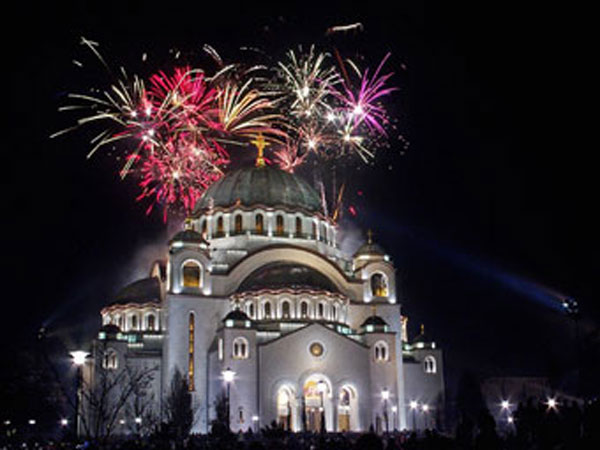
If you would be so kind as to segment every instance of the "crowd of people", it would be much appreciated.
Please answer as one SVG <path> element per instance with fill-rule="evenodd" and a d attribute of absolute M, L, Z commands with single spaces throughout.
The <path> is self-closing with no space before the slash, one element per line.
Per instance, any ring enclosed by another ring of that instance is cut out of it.
<path fill-rule="evenodd" d="M 366 433 L 291 433 L 274 423 L 255 433 L 250 429 L 244 433 L 230 433 L 224 425 L 215 425 L 212 432 L 206 435 L 191 435 L 179 440 L 167 432 L 158 432 L 150 436 L 114 439 L 103 443 L 87 440 L 80 441 L 64 439 L 41 443 L 32 438 L 28 440 L 4 440 L 0 446 L 0 450 L 27 449 L 50 450 L 136 450 L 140 449 L 173 450 L 211 450 L 215 449 L 266 450 L 355 450 L 369 449 L 378 450 L 541 450 L 600 449 L 600 401 L 590 402 L 583 409 L 574 403 L 565 403 L 551 407 L 545 404 L 530 400 L 520 404 L 513 413 L 510 426 L 499 426 L 488 411 L 482 411 L 474 420 L 466 416 L 462 416 L 454 433 L 441 433 L 435 430 L 400 431 L 378 434 L 372 428 Z"/>

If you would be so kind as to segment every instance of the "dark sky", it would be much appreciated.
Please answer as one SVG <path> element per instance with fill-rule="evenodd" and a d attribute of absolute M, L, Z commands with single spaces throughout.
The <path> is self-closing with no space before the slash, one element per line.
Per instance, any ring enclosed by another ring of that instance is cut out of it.
<path fill-rule="evenodd" d="M 168 61 L 170 47 L 194 52 L 206 42 L 233 58 L 239 46 L 255 45 L 280 55 L 289 47 L 316 42 L 328 50 L 333 42 L 323 37 L 328 26 L 361 21 L 364 32 L 337 38 L 334 43 L 347 52 L 358 51 L 373 65 L 391 50 L 389 69 L 397 72 L 393 80 L 400 88 L 388 105 L 411 146 L 402 156 L 394 136 L 391 149 L 374 168 L 362 168 L 354 178 L 349 195 L 361 211 L 354 225 L 375 230 L 375 237 L 394 258 L 403 288 L 403 305 L 414 333 L 420 323 L 445 348 L 448 372 L 452 377 L 469 367 L 487 374 L 553 374 L 572 365 L 573 330 L 567 320 L 548 304 L 539 301 L 541 285 L 578 299 L 584 315 L 582 326 L 588 332 L 596 329 L 600 316 L 595 279 L 599 271 L 596 165 L 592 164 L 596 143 L 582 138 L 591 121 L 582 114 L 587 97 L 585 60 L 589 58 L 584 11 L 564 10 L 545 4 L 542 8 L 507 2 L 482 2 L 477 6 L 454 2 L 398 2 L 393 6 L 366 2 L 361 6 L 305 3 L 271 9 L 253 2 L 174 6 L 168 2 L 91 6 L 80 2 L 58 8 L 47 1 L 42 7 L 20 2 L 5 17 L 17 27 L 2 37 L 8 124 L 3 125 L 4 221 L 2 271 L 5 311 L 1 323 L 3 345 L 21 348 L 42 324 L 70 345 L 77 346 L 99 323 L 99 310 L 123 283 L 143 274 L 169 233 L 158 215 L 145 216 L 145 206 L 135 203 L 135 184 L 118 180 L 115 159 L 101 156 L 88 161 L 85 135 L 76 133 L 51 141 L 47 136 L 69 124 L 68 118 L 56 111 L 66 93 L 106 82 L 99 66 L 95 77 L 71 64 L 73 59 L 91 58 L 78 43 L 81 35 L 98 41 L 108 62 L 138 69 L 142 52 L 150 54 L 150 66 Z"/>

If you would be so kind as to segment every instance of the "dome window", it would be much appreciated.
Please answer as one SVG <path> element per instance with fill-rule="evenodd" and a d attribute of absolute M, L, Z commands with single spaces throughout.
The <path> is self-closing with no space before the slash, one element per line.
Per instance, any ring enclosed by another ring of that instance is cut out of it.
<path fill-rule="evenodd" d="M 200 264 L 197 261 L 189 260 L 184 262 L 182 269 L 183 287 L 195 288 L 199 288 L 201 285 L 201 281 L 202 273 Z"/>
<path fill-rule="evenodd" d="M 224 230 L 224 225 L 223 218 L 221 215 L 217 220 L 217 226 L 216 233 L 216 237 L 222 237 L 225 235 Z"/>
<path fill-rule="evenodd" d="M 308 304 L 306 301 L 302 301 L 300 307 L 300 312 L 301 318 L 307 318 L 308 316 Z"/>
<path fill-rule="evenodd" d="M 243 229 L 242 216 L 241 214 L 237 214 L 235 217 L 234 222 L 234 233 L 237 235 L 242 234 Z"/>
<path fill-rule="evenodd" d="M 290 304 L 288 301 L 284 301 L 282 304 L 282 318 L 285 319 L 289 319 L 290 317 Z"/>
<path fill-rule="evenodd" d="M 256 234 L 260 235 L 264 234 L 264 219 L 262 214 L 257 214 L 255 220 L 255 228 Z"/>
<path fill-rule="evenodd" d="M 155 331 L 155 320 L 156 322 L 155 316 L 154 314 L 150 314 L 147 316 L 147 320 L 146 329 L 149 331 Z"/>
<path fill-rule="evenodd" d="M 296 237 L 301 237 L 302 233 L 302 220 L 300 217 L 296 217 L 295 224 L 295 233 Z"/>
<path fill-rule="evenodd" d="M 263 307 L 263 314 L 264 318 L 269 319 L 271 318 L 271 304 L 270 302 L 266 302 Z"/>
<path fill-rule="evenodd" d="M 283 236 L 284 234 L 284 219 L 282 215 L 277 215 L 276 218 L 276 236 Z"/>

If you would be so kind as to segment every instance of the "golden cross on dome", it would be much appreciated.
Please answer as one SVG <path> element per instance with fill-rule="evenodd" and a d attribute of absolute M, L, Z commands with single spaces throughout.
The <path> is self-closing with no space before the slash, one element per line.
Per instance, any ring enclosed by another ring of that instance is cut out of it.
<path fill-rule="evenodd" d="M 265 165 L 264 152 L 264 148 L 270 144 L 265 140 L 261 132 L 259 132 L 255 139 L 256 140 L 249 141 L 256 146 L 258 150 L 258 153 L 256 161 L 256 167 L 264 167 Z"/>

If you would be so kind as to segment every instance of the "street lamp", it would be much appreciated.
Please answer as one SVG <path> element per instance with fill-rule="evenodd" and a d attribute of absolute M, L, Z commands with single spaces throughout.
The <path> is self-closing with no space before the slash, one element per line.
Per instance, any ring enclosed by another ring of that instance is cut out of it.
<path fill-rule="evenodd" d="M 76 375 L 76 386 L 75 409 L 75 419 L 74 423 L 75 431 L 75 435 L 78 436 L 80 427 L 79 428 L 80 420 L 80 398 L 81 394 L 82 372 L 82 368 L 85 363 L 89 353 L 81 350 L 71 351 L 70 354 L 73 363 L 76 367 L 77 370 Z"/>
<path fill-rule="evenodd" d="M 556 410 L 558 405 L 557 400 L 554 398 L 548 398 L 546 404 L 548 406 L 548 410 Z"/>
<path fill-rule="evenodd" d="M 222 375 L 227 387 L 226 396 L 226 402 L 227 428 L 230 432 L 230 386 L 234 379 L 236 373 L 228 367 L 226 370 L 222 371 Z"/>
<path fill-rule="evenodd" d="M 320 380 L 317 384 L 317 389 L 320 395 L 320 399 L 321 403 L 320 407 L 321 419 L 321 424 L 320 431 L 325 431 L 325 423 L 324 402 L 324 394 L 327 390 L 327 386 L 324 380 Z"/>
<path fill-rule="evenodd" d="M 68 419 L 64 418 L 62 418 L 60 422 L 60 425 L 63 427 L 67 427 L 68 425 Z"/>
<path fill-rule="evenodd" d="M 252 419 L 254 426 L 254 432 L 257 433 L 258 431 L 258 427 L 259 417 L 258 415 L 254 415 L 253 414 Z"/>
<path fill-rule="evenodd" d="M 428 418 L 427 414 L 429 411 L 429 405 L 425 403 L 425 404 L 422 405 L 422 410 L 424 414 L 424 424 L 426 430 L 428 427 Z"/>
<path fill-rule="evenodd" d="M 416 423 L 416 411 L 418 408 L 418 402 L 414 400 L 410 402 L 410 409 L 412 410 L 413 422 L 413 430 L 415 431 L 417 430 Z"/>
<path fill-rule="evenodd" d="M 389 421 L 387 408 L 387 404 L 390 394 L 389 390 L 386 388 L 384 388 L 381 393 L 381 396 L 384 402 L 384 416 L 386 427 L 386 432 L 389 433 Z"/>
<path fill-rule="evenodd" d="M 508 410 L 510 408 L 510 404 L 508 400 L 502 400 L 501 405 L 502 410 Z"/>

